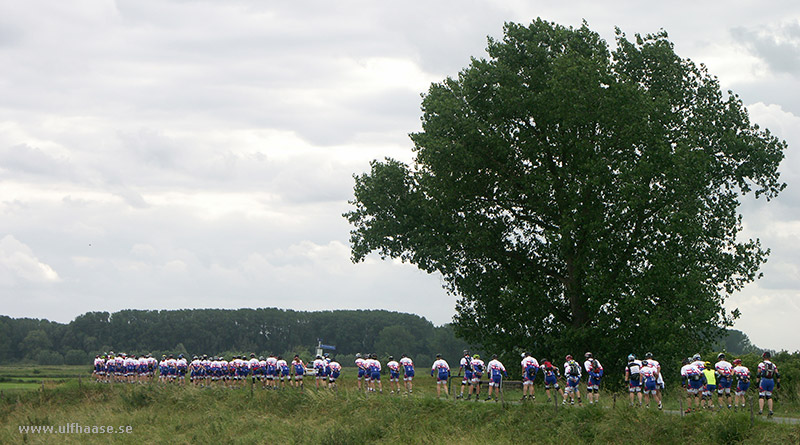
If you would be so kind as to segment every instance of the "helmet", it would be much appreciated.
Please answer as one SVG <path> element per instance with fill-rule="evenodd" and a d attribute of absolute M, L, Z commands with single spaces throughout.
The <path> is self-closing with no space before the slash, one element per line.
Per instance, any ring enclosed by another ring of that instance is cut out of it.
<path fill-rule="evenodd" d="M 497 359 L 498 357 L 498 355 L 497 354 L 493 354 L 492 357 L 492 359 Z"/>
<path fill-rule="evenodd" d="M 522 352 L 521 355 L 522 358 L 524 358 L 528 355 L 524 352 Z"/>
<path fill-rule="evenodd" d="M 570 361 L 574 358 L 569 354 L 567 355 L 566 355 L 565 359 L 568 361 Z"/>
<path fill-rule="evenodd" d="M 765 351 L 762 355 L 762 358 L 767 358 L 765 359 L 771 358 L 771 353 L 769 351 Z"/>
<path fill-rule="evenodd" d="M 437 353 L 436 356 L 437 359 L 441 358 L 443 356 L 439 353 Z"/>
<path fill-rule="evenodd" d="M 631 362 L 635 360 L 636 358 L 634 354 L 629 354 L 627 358 L 628 358 L 628 362 Z"/>
<path fill-rule="evenodd" d="M 548 359 L 546 358 L 541 358 L 540 361 L 542 363 L 548 362 Z"/>
<path fill-rule="evenodd" d="M 266 359 L 262 356 L 260 356 L 259 359 L 259 361 L 263 361 Z M 294 356 L 297 357 L 299 356 Z"/>
<path fill-rule="evenodd" d="M 388 355 L 388 359 L 390 360 L 394 360 L 394 357 L 390 355 L 389 357 Z"/>
<path fill-rule="evenodd" d="M 698 353 L 696 353 L 692 358 L 692 360 L 697 361 L 701 361 L 701 355 Z"/>
<path fill-rule="evenodd" d="M 691 359 L 689 358 L 684 358 L 682 361 L 682 365 L 686 365 L 690 363 L 691 363 Z"/>
<path fill-rule="evenodd" d="M 184 357 L 183 354 L 179 354 L 178 357 L 179 358 L 183 358 Z"/>
<path fill-rule="evenodd" d="M 645 358 L 647 359 L 651 359 L 653 356 L 654 355 L 650 352 L 648 352 L 645 354 Z"/>
<path fill-rule="evenodd" d="M 642 366 L 644 367 L 649 365 L 649 362 L 645 359 L 646 360 L 642 360 Z"/>
<path fill-rule="evenodd" d="M 475 359 L 480 359 L 480 355 L 478 354 L 476 354 L 472 357 Z"/>
<path fill-rule="evenodd" d="M 735 359 L 733 362 L 734 365 L 740 365 L 742 363 L 741 359 Z"/>
<path fill-rule="evenodd" d="M 718 360 L 724 359 L 726 357 L 724 353 L 719 353 L 717 357 Z"/>
<path fill-rule="evenodd" d="M 590 352 L 586 352 L 585 354 L 585 358 L 592 358 L 592 353 Z"/>
<path fill-rule="evenodd" d="M 361 358 L 362 357 L 361 353 L 356 353 L 355 357 L 357 358 Z"/>
<path fill-rule="evenodd" d="M 712 369 L 711 363 L 709 361 L 705 361 L 707 362 L 704 362 L 704 365 L 706 369 Z"/>

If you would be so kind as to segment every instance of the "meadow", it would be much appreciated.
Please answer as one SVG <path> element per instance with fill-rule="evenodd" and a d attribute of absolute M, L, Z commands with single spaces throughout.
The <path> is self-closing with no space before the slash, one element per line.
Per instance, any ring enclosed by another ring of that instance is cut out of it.
<path fill-rule="evenodd" d="M 0 367 L 2 384 L 34 385 L 33 389 L 3 388 L 0 403 L 0 443 L 99 443 L 103 442 L 136 443 L 162 441 L 173 443 L 198 443 L 212 441 L 247 444 L 277 441 L 285 443 L 313 442 L 331 444 L 361 443 L 372 440 L 412 443 L 462 443 L 468 440 L 495 443 L 518 443 L 528 441 L 543 443 L 621 443 L 633 441 L 647 441 L 657 443 L 684 443 L 688 440 L 730 443 L 800 443 L 800 425 L 779 423 L 757 416 L 751 418 L 749 410 L 739 411 L 700 412 L 682 416 L 677 411 L 680 399 L 677 391 L 666 396 L 665 411 L 629 407 L 625 394 L 603 393 L 600 406 L 562 406 L 546 402 L 543 388 L 537 389 L 537 400 L 519 404 L 520 391 L 509 387 L 504 393 L 504 402 L 437 400 L 432 379 L 419 374 L 412 394 L 391 395 L 386 380 L 383 394 L 366 394 L 356 388 L 352 370 L 347 368 L 338 390 L 314 389 L 313 381 L 304 389 L 266 390 L 248 385 L 241 388 L 199 387 L 157 384 L 136 385 L 95 383 L 88 378 L 89 367 L 56 367 L 40 370 L 37 375 L 21 368 Z M 29 426 L 52 428 L 52 432 L 20 431 Z M 775 415 L 791 414 L 778 403 Z M 452 381 L 452 389 L 458 389 L 457 381 Z"/>

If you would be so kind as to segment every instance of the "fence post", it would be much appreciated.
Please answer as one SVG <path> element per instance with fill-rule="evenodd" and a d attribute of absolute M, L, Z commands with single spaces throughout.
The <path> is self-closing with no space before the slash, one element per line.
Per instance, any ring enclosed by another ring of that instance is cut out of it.
<path fill-rule="evenodd" d="M 447 383 L 447 393 L 450 394 L 451 392 L 451 382 L 453 378 L 451 374 L 448 378 Z"/>
<path fill-rule="evenodd" d="M 558 400 L 557 398 L 558 394 L 558 390 L 556 390 L 555 389 L 553 398 L 554 404 L 554 409 L 557 414 L 558 408 Z"/>
<path fill-rule="evenodd" d="M 506 379 L 501 378 L 500 385 L 498 386 L 498 390 L 500 393 L 500 399 L 501 403 L 504 408 L 506 407 L 504 399 L 504 393 L 503 389 L 504 385 L 504 380 Z"/>
<path fill-rule="evenodd" d="M 750 419 L 751 427 L 754 426 L 754 403 L 752 398 L 751 397 L 747 397 L 747 398 L 750 403 L 749 402 L 750 410 Z"/>

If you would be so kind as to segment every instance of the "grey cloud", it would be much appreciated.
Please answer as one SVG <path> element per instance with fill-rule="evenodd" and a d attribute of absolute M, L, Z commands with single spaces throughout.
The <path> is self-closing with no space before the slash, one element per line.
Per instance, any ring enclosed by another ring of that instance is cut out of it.
<path fill-rule="evenodd" d="M 9 22 L 7 19 L 0 18 L 0 48 L 13 46 L 22 40 L 24 34 L 21 27 Z"/>
<path fill-rule="evenodd" d="M 70 178 L 74 176 L 73 172 L 67 158 L 52 155 L 41 149 L 24 144 L 20 144 L 15 146 L 4 148 L 0 148 L 0 170 L 5 171 L 6 175 L 17 175 L 21 174 L 50 179 Z"/>
<path fill-rule="evenodd" d="M 751 53 L 764 61 L 773 71 L 790 74 L 794 76 L 800 76 L 800 22 L 793 21 L 773 27 L 767 31 L 752 27 L 736 27 L 731 29 L 731 34 L 743 44 Z"/>
<path fill-rule="evenodd" d="M 349 209 L 354 174 L 368 170 L 369 159 L 412 157 L 407 134 L 420 128 L 420 96 L 427 86 L 466 67 L 471 56 L 484 57 L 487 35 L 501 36 L 503 21 L 529 22 L 536 16 L 577 27 L 584 16 L 594 30 L 612 38 L 615 23 L 629 34 L 667 29 L 685 58 L 730 44 L 722 27 L 740 24 L 752 51 L 773 58 L 782 51 L 794 55 L 795 28 L 760 33 L 750 24 L 795 15 L 795 2 L 747 11 L 704 3 L 696 15 L 677 14 L 666 2 L 642 15 L 622 4 L 544 6 L 530 2 L 462 1 L 382 3 L 313 0 L 308 2 L 124 0 L 87 4 L 32 0 L 0 6 L 0 177 L 20 194 L 1 196 L 0 237 L 8 233 L 30 248 L 31 255 L 56 270 L 60 280 L 43 288 L 17 287 L 14 304 L 2 307 L 7 315 L 49 317 L 65 321 L 87 310 L 116 310 L 129 307 L 152 308 L 274 306 L 309 310 L 376 307 L 417 312 L 439 323 L 449 321 L 455 301 L 441 289 L 440 280 L 410 266 L 374 260 L 352 265 L 346 247 L 350 227 L 341 214 Z M 797 242 L 766 229 L 772 221 L 796 221 L 800 197 L 794 190 L 798 163 L 788 156 L 783 170 L 791 187 L 770 205 L 743 204 L 749 236 L 758 236 L 773 252 L 760 284 L 765 292 L 796 284 L 785 277 L 800 261 L 791 248 Z M 781 75 L 733 86 L 746 103 L 765 102 L 800 116 L 800 89 L 795 76 Z M 794 150 L 794 120 L 774 118 Z M 379 71 L 395 63 L 416 77 L 408 81 Z M 773 325 L 798 318 L 796 311 L 770 316 Z M 731 48 L 720 48 L 726 66 L 740 66 L 726 58 Z M 765 114 L 773 117 L 781 114 L 771 107 Z"/>

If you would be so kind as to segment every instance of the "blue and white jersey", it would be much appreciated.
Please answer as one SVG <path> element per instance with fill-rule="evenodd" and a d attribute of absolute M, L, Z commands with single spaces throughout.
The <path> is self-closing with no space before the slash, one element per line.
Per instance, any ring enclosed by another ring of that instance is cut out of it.
<path fill-rule="evenodd" d="M 487 365 L 488 371 L 492 377 L 496 377 L 502 375 L 507 376 L 507 372 L 503 364 L 497 359 L 492 359 Z"/>
<path fill-rule="evenodd" d="M 438 359 L 432 364 L 431 375 L 436 375 L 439 380 L 447 379 L 448 375 L 449 377 L 450 369 L 449 364 L 443 359 Z"/>
<path fill-rule="evenodd" d="M 473 358 L 471 363 L 473 370 L 474 375 L 481 376 L 485 370 L 485 364 L 483 360 Z"/>
<path fill-rule="evenodd" d="M 538 372 L 539 364 L 537 360 L 531 356 L 528 355 L 521 360 L 521 365 L 523 373 L 524 380 L 531 380 L 535 377 Z"/>
<path fill-rule="evenodd" d="M 403 368 L 404 372 L 406 376 L 415 374 L 414 373 L 414 366 L 413 361 L 411 358 L 407 357 L 402 357 L 399 362 Z"/>
<path fill-rule="evenodd" d="M 282 359 L 278 360 L 276 365 L 280 374 L 283 376 L 288 376 L 290 373 L 290 369 L 288 364 L 286 360 Z"/>
<path fill-rule="evenodd" d="M 329 376 L 333 379 L 338 378 L 341 372 L 341 365 L 337 362 L 332 360 L 329 364 L 330 372 Z"/>
<path fill-rule="evenodd" d="M 305 365 L 302 360 L 298 358 L 298 359 L 293 360 L 292 365 L 293 366 L 295 375 L 300 376 L 304 375 L 305 373 Z"/>

